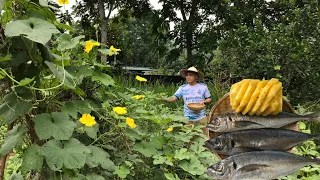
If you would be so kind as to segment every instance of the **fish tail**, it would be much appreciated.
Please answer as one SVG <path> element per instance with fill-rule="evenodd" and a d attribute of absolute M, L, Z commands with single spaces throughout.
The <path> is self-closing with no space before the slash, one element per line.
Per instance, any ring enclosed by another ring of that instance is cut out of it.
<path fill-rule="evenodd" d="M 315 158 L 313 159 L 315 164 L 320 165 L 320 158 Z"/>
<path fill-rule="evenodd" d="M 316 112 L 303 116 L 311 120 L 312 121 L 320 123 L 320 111 Z"/>

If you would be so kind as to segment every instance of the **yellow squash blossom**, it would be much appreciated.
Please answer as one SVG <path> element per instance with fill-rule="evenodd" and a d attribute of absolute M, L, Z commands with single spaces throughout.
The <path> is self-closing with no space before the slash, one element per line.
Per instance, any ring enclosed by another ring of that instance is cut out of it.
<path fill-rule="evenodd" d="M 69 0 L 58 0 L 58 2 L 60 5 L 69 4 Z"/>
<path fill-rule="evenodd" d="M 86 126 L 91 127 L 96 124 L 95 117 L 90 115 L 91 114 L 83 114 L 79 121 Z"/>
<path fill-rule="evenodd" d="M 85 44 L 86 44 L 85 47 L 85 52 L 88 53 L 91 51 L 94 46 L 98 46 L 102 45 L 98 42 L 93 42 L 90 40 L 88 41 L 86 41 Z"/>
<path fill-rule="evenodd" d="M 88 53 L 91 51 L 94 45 L 93 44 L 91 41 L 86 41 L 85 44 L 86 44 L 85 47 L 85 52 Z"/>
<path fill-rule="evenodd" d="M 121 49 L 117 49 L 113 47 L 115 46 L 111 46 L 110 49 L 111 51 L 116 52 L 121 51 Z"/>
<path fill-rule="evenodd" d="M 143 82 L 146 82 L 148 80 L 144 78 L 137 75 L 136 78 L 136 80 Z"/>
<path fill-rule="evenodd" d="M 133 119 L 128 117 L 126 119 L 126 123 L 129 127 L 134 128 L 136 128 L 136 124 L 135 124 Z"/>
<path fill-rule="evenodd" d="M 120 115 L 125 114 L 127 113 L 127 109 L 124 107 L 114 107 L 113 110 L 114 112 Z"/>
<path fill-rule="evenodd" d="M 138 99 L 137 100 L 145 98 L 145 96 L 143 95 L 136 95 L 131 97 L 134 99 Z"/>
<path fill-rule="evenodd" d="M 166 130 L 169 132 L 173 131 L 173 129 L 174 128 L 170 127 Z"/>
<path fill-rule="evenodd" d="M 114 48 L 114 46 L 111 46 L 109 49 L 111 50 L 108 55 L 111 56 L 114 54 L 118 54 L 118 51 L 122 51 L 119 49 Z"/>

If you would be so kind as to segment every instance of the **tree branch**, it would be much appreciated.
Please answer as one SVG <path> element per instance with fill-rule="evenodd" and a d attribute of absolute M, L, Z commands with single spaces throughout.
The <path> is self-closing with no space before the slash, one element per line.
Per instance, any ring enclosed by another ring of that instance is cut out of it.
<path fill-rule="evenodd" d="M 184 2 L 183 4 L 184 0 L 181 0 L 180 3 L 180 10 L 184 21 L 186 21 L 187 20 L 186 15 L 184 9 Z"/>
<path fill-rule="evenodd" d="M 113 7 L 115 3 L 115 1 L 113 0 L 110 2 L 109 9 L 109 11 L 107 16 L 106 19 L 109 20 L 111 13 L 113 9 Z"/>

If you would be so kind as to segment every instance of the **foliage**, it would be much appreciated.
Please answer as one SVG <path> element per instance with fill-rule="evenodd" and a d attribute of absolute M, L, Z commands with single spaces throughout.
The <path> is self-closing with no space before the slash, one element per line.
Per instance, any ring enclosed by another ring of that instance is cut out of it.
<path fill-rule="evenodd" d="M 283 83 L 284 89 L 284 94 L 287 95 L 291 103 L 295 105 L 314 100 L 314 95 L 320 93 L 318 88 L 320 77 L 317 71 L 319 68 L 319 47 L 318 43 L 320 37 L 318 32 L 319 26 L 318 22 L 319 18 L 318 1 L 307 1 L 302 8 L 296 8 L 295 6 L 287 5 L 287 11 L 282 15 L 280 24 L 275 24 L 267 29 L 260 19 L 254 19 L 253 26 L 248 26 L 239 24 L 237 28 L 233 30 L 227 31 L 225 39 L 221 42 L 219 47 L 215 53 L 215 57 L 211 63 L 211 71 L 218 72 L 223 72 L 228 76 L 233 75 L 248 78 L 270 79 L 277 76 Z"/>
<path fill-rule="evenodd" d="M 65 32 L 69 29 L 60 23 L 52 23 L 57 21 L 49 6 L 22 0 L 15 1 L 16 9 L 11 8 L 13 1 L 6 1 L 4 8 L 5 13 L 13 11 L 12 18 L 3 21 L 5 39 L 0 51 L 5 57 L 0 65 L 0 71 L 8 85 L 5 89 L 7 92 L 0 107 L 0 116 L 4 118 L 6 124 L 13 125 L 13 129 L 8 132 L 0 150 L 1 158 L 14 148 L 19 151 L 20 160 L 7 178 L 12 179 L 69 179 L 73 178 L 84 179 L 117 179 L 121 178 L 132 179 L 159 179 L 174 178 L 188 179 L 207 178 L 205 174 L 206 168 L 216 160 L 213 154 L 205 149 L 203 145 L 205 138 L 201 130 L 201 126 L 185 125 L 186 119 L 182 116 L 182 112 L 168 108 L 162 102 L 161 94 L 145 89 L 135 89 L 121 86 L 112 78 L 109 65 L 102 64 L 96 60 L 96 52 L 109 53 L 116 59 L 118 48 L 106 48 L 107 45 L 98 43 L 81 35 L 75 36 Z M 94 120 L 97 124 L 79 122 L 82 116 Z M 114 107 L 125 107 L 126 111 L 122 113 L 113 110 Z M 20 26 L 25 30 L 12 32 L 12 26 Z M 142 76 L 138 82 L 140 87 L 144 86 L 146 80 Z M 87 49 L 85 41 L 97 44 Z M 8 165 L 14 165 L 9 160 Z M 25 14 L 18 14 L 24 10 Z"/>

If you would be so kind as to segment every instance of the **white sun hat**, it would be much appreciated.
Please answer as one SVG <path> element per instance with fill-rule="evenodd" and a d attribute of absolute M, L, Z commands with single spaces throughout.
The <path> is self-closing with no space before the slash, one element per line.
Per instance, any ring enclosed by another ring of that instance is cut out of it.
<path fill-rule="evenodd" d="M 201 73 L 193 66 L 187 69 L 184 69 L 180 71 L 180 75 L 184 78 L 186 77 L 186 73 L 189 72 L 197 73 L 198 75 L 198 80 L 204 79 L 202 78 L 204 77 L 202 73 Z"/>

